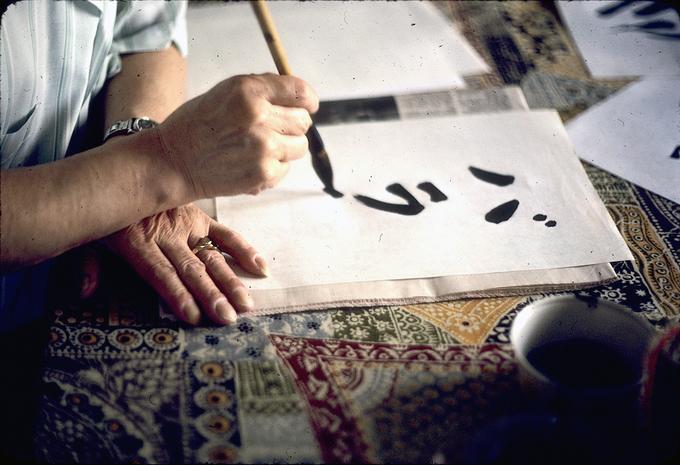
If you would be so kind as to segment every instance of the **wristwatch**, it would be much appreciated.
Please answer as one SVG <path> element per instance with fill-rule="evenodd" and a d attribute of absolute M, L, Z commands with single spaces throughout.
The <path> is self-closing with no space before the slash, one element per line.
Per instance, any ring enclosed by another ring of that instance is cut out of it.
<path fill-rule="evenodd" d="M 105 133 L 102 142 L 106 142 L 109 138 L 120 135 L 128 135 L 158 126 L 158 123 L 147 117 L 140 117 L 138 118 L 132 118 L 125 120 L 116 121 Z"/>

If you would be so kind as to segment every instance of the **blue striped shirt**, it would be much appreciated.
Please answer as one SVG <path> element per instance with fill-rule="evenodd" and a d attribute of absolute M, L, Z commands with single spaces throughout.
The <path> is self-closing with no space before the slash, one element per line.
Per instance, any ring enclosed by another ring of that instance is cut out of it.
<path fill-rule="evenodd" d="M 96 98 L 107 80 L 121 71 L 121 54 L 165 49 L 173 43 L 184 56 L 187 49 L 185 2 L 141 1 L 124 2 L 92 1 L 65 2 L 42 0 L 17 2 L 9 5 L 2 17 L 0 32 L 0 167 L 4 169 L 48 163 L 90 148 L 101 141 L 102 128 L 94 124 L 94 115 L 102 112 L 100 101 Z M 0 277 L 0 330 L 14 327 L 42 311 L 45 279 L 47 266 L 43 265 Z"/>

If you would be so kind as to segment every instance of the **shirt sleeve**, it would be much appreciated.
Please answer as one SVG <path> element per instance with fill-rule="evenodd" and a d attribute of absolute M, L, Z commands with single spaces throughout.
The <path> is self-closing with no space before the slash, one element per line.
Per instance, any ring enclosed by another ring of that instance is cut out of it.
<path fill-rule="evenodd" d="M 107 70 L 107 77 L 111 78 L 121 70 L 121 55 L 130 53 L 163 50 L 173 44 L 184 57 L 187 53 L 186 1 L 151 1 L 145 0 L 120 2 L 118 6 L 114 28 L 111 54 Z"/>

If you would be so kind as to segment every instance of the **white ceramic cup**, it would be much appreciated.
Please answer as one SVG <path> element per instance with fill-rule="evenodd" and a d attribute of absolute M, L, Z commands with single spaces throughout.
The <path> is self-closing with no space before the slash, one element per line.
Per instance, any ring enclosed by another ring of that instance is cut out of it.
<path fill-rule="evenodd" d="M 533 302 L 520 311 L 513 323 L 510 334 L 511 341 L 520 370 L 520 376 L 523 382 L 550 393 L 575 390 L 564 386 L 531 363 L 528 356 L 531 351 L 548 344 L 576 340 L 587 340 L 605 346 L 620 355 L 635 372 L 636 381 L 627 385 L 602 388 L 585 386 L 577 390 L 597 396 L 599 390 L 603 396 L 610 396 L 613 390 L 638 391 L 642 384 L 645 357 L 654 336 L 654 330 L 648 322 L 620 304 L 593 298 L 582 298 L 572 295 L 563 295 L 550 297 Z M 578 364 L 578 360 L 569 361 Z M 561 356 L 568 357 L 569 353 Z"/>

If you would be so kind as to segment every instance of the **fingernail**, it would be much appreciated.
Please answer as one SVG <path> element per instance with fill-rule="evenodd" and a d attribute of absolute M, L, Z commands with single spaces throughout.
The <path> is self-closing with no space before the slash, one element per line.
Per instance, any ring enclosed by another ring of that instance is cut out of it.
<path fill-rule="evenodd" d="M 245 288 L 242 287 L 235 290 L 232 295 L 233 302 L 245 311 L 252 311 L 254 308 L 254 301 Z"/>
<path fill-rule="evenodd" d="M 89 287 L 90 285 L 90 280 L 89 275 L 85 274 L 82 278 L 81 287 L 80 292 L 81 290 L 81 295 L 85 293 Z"/>
<path fill-rule="evenodd" d="M 198 306 L 193 302 L 188 302 L 183 305 L 181 309 L 188 322 L 192 324 L 197 324 L 200 320 L 201 315 Z"/>
<path fill-rule="evenodd" d="M 80 292 L 80 298 L 82 299 L 86 299 L 90 297 L 91 295 L 91 280 L 88 274 L 84 275 L 82 280 Z"/>
<path fill-rule="evenodd" d="M 254 261 L 261 273 L 265 276 L 269 276 L 269 270 L 267 264 L 265 260 L 262 256 L 258 255 L 254 256 Z"/>
<path fill-rule="evenodd" d="M 216 312 L 223 322 L 227 324 L 232 324 L 236 322 L 237 316 L 234 310 L 228 303 L 226 298 L 222 298 L 217 301 L 214 306 Z"/>

